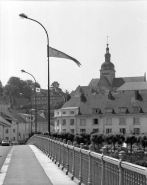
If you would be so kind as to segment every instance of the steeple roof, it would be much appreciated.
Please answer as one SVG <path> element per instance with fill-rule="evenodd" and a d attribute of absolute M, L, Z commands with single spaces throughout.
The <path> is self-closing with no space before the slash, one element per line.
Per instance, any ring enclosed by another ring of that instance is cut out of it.
<path fill-rule="evenodd" d="M 109 53 L 109 49 L 108 45 L 109 45 L 107 42 L 107 45 L 105 57 L 105 61 L 101 66 L 101 70 L 114 70 L 114 68 L 115 68 L 113 63 L 110 62 L 111 54 Z"/>

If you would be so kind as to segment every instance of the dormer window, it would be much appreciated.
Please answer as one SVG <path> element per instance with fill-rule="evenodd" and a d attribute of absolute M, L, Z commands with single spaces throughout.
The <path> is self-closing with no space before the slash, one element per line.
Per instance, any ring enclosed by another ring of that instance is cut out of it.
<path fill-rule="evenodd" d="M 93 114 L 100 114 L 100 109 L 98 108 L 94 108 L 93 110 Z"/>
<path fill-rule="evenodd" d="M 106 113 L 113 114 L 114 112 L 113 108 L 104 108 L 106 109 Z"/>
<path fill-rule="evenodd" d="M 140 113 L 141 112 L 141 108 L 139 107 L 133 107 L 133 112 L 136 113 Z"/>
<path fill-rule="evenodd" d="M 127 112 L 127 108 L 125 107 L 117 107 L 119 108 L 119 112 L 122 113 L 126 113 Z"/>

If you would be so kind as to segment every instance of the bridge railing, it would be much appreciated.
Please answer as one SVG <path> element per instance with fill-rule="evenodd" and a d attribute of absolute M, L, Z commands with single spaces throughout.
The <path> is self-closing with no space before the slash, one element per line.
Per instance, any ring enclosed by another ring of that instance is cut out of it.
<path fill-rule="evenodd" d="M 124 157 L 124 153 L 121 151 L 119 155 L 120 159 L 116 159 L 105 155 L 105 148 L 103 148 L 103 154 L 99 154 L 92 151 L 94 146 L 90 145 L 89 150 L 83 149 L 83 144 L 80 145 L 80 148 L 76 147 L 74 142 L 72 146 L 70 141 L 66 142 L 67 141 L 61 139 L 59 140 L 52 139 L 35 135 L 28 141 L 28 144 L 34 144 L 43 151 L 63 170 L 73 179 L 78 180 L 78 184 L 82 183 L 86 185 L 147 185 L 147 168 L 137 165 L 123 161 Z"/>

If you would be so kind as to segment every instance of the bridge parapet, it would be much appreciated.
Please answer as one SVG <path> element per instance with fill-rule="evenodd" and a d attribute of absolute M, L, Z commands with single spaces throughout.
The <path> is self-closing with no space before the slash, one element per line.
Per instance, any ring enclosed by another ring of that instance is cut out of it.
<path fill-rule="evenodd" d="M 66 144 L 66 141 L 61 139 L 56 140 L 56 139 L 35 135 L 28 140 L 28 144 L 33 144 L 35 145 L 44 152 L 63 170 L 70 176 L 72 180 L 78 181 L 78 184 L 93 185 L 131 185 L 129 184 L 136 185 L 147 185 L 147 168 L 137 165 L 123 161 L 126 153 L 122 151 L 118 154 L 120 159 L 116 159 L 105 155 L 106 151 L 104 147 L 102 149 L 103 153 L 101 154 L 92 151 L 94 146 L 90 145 L 88 150 L 83 149 L 83 144 L 80 145 L 80 148 L 76 147 L 76 143 L 72 144 L 69 140 Z"/>

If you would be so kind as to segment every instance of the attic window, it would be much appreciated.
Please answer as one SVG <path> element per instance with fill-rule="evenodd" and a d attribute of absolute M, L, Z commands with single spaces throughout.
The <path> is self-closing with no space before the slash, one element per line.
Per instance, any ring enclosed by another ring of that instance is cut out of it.
<path fill-rule="evenodd" d="M 99 114 L 100 113 L 100 109 L 93 109 L 93 114 Z"/>
<path fill-rule="evenodd" d="M 142 112 L 141 111 L 141 108 L 139 107 L 133 107 L 133 112 L 138 113 Z"/>
<path fill-rule="evenodd" d="M 111 108 L 104 108 L 106 109 L 106 113 L 111 113 L 112 114 L 113 113 L 113 109 Z"/>
<path fill-rule="evenodd" d="M 127 108 L 125 107 L 118 107 L 121 114 L 122 113 L 126 113 L 127 112 Z"/>

